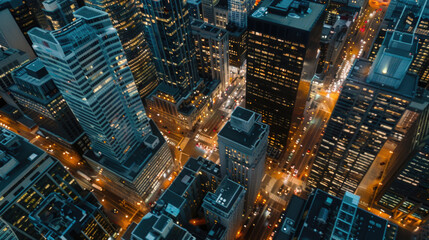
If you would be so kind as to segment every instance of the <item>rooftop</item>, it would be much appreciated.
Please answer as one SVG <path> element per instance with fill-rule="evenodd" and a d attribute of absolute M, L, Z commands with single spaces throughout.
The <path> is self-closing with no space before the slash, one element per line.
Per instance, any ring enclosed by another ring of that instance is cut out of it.
<path fill-rule="evenodd" d="M 306 201 L 306 200 L 299 197 L 295 195 L 293 195 L 287 206 L 287 208 L 283 215 L 283 218 L 277 233 L 276 234 L 274 238 L 274 240 L 287 240 L 292 239 L 296 230 L 298 225 L 300 222 Z"/>
<path fill-rule="evenodd" d="M 0 193 L 7 189 L 7 187 L 22 175 L 27 173 L 31 168 L 31 167 L 35 165 L 42 159 L 41 156 L 46 156 L 46 153 L 44 151 L 30 143 L 25 139 L 19 136 L 14 133 L 3 128 L 0 128 L 0 149 L 5 153 L 5 157 L 9 156 L 7 157 L 8 161 L 3 163 L 1 170 L 4 174 L 5 178 L 0 178 Z M 14 161 L 10 163 L 9 161 Z"/>
<path fill-rule="evenodd" d="M 128 159 L 121 163 L 103 156 L 97 157 L 93 151 L 87 151 L 84 155 L 84 157 L 93 161 L 97 162 L 106 168 L 131 182 L 135 179 L 142 169 L 150 162 L 152 158 L 165 143 L 166 142 L 164 138 L 161 134 L 159 130 L 152 120 L 150 120 L 150 125 L 152 130 L 151 134 L 152 134 L 159 139 L 159 143 L 153 148 L 146 146 L 144 142 L 138 147 L 134 151 Z"/>
<path fill-rule="evenodd" d="M 252 111 L 247 110 L 243 108 L 237 107 L 234 111 L 231 117 L 230 121 L 228 121 L 218 134 L 219 139 L 227 139 L 243 146 L 249 149 L 253 149 L 259 142 L 263 137 L 269 130 L 269 126 L 266 124 L 259 121 L 260 116 L 258 115 L 255 116 L 256 120 L 252 123 L 250 118 L 252 117 L 251 113 L 254 114 Z"/>
<path fill-rule="evenodd" d="M 237 107 L 232 114 L 233 117 L 239 118 L 245 121 L 249 121 L 251 117 L 256 113 L 254 112 L 241 107 Z"/>
<path fill-rule="evenodd" d="M 332 227 L 330 231 L 325 231 L 328 225 L 334 225 L 335 221 L 337 220 L 341 205 L 343 202 L 357 207 L 357 201 L 353 198 L 347 197 L 342 200 L 318 189 L 308 198 L 306 207 L 308 210 L 301 228 L 299 234 L 299 239 L 311 239 L 315 240 L 320 239 L 329 239 L 332 233 Z M 350 218 L 351 226 L 348 237 L 355 239 L 383 239 L 387 231 L 395 227 L 392 223 L 360 208 L 357 208 L 356 212 Z M 348 193 L 354 196 L 359 197 L 350 193 Z"/>
<path fill-rule="evenodd" d="M 348 76 L 346 81 L 354 81 L 371 87 L 377 89 L 381 91 L 385 91 L 410 98 L 413 98 L 416 92 L 417 88 L 418 80 L 418 76 L 410 73 L 407 73 L 404 78 L 404 79 L 398 89 L 393 88 L 388 86 L 383 86 L 375 82 L 366 82 L 367 78 L 371 69 L 372 63 L 368 60 L 363 59 L 359 59 L 355 61 L 355 62 Z"/>
<path fill-rule="evenodd" d="M 191 23 L 192 30 L 195 32 L 199 32 L 203 34 L 212 36 L 214 38 L 220 39 L 224 37 L 227 33 L 227 31 L 198 19 L 193 19 L 193 20 Z"/>
<path fill-rule="evenodd" d="M 326 6 L 322 4 L 307 1 L 291 0 L 265 0 L 267 1 L 262 1 L 256 11 L 251 14 L 251 18 L 255 18 L 272 23 L 306 31 L 311 31 L 314 25 L 322 15 Z"/>
<path fill-rule="evenodd" d="M 214 193 L 209 192 L 205 197 L 203 204 L 203 208 L 220 214 L 225 216 L 229 216 L 233 210 L 234 207 L 237 201 L 241 201 L 244 196 L 245 190 L 243 186 L 233 181 L 228 178 L 224 178 L 224 179 Z"/>
<path fill-rule="evenodd" d="M 161 240 L 190 240 L 195 239 L 187 230 L 174 223 L 171 218 L 168 217 L 163 214 L 158 215 L 151 213 L 147 213 L 143 218 L 137 226 L 132 233 L 132 236 L 138 237 L 139 239 L 154 240 L 156 239 Z"/>
<path fill-rule="evenodd" d="M 65 199 L 58 193 L 50 193 L 47 198 L 44 199 L 43 202 L 38 205 L 36 209 L 31 212 L 29 217 L 31 221 L 41 229 L 41 233 L 48 239 L 64 239 L 71 236 L 77 232 L 79 232 L 81 228 L 86 228 L 83 224 L 87 221 L 88 217 L 92 215 L 96 208 L 87 201 L 80 201 L 76 203 L 71 199 Z"/>
<path fill-rule="evenodd" d="M 89 19 L 96 17 L 103 16 L 103 15 L 107 15 L 107 13 L 103 11 L 99 10 L 98 9 L 86 6 L 85 6 L 76 10 L 73 14 L 77 17 L 81 16 L 82 17 Z"/>

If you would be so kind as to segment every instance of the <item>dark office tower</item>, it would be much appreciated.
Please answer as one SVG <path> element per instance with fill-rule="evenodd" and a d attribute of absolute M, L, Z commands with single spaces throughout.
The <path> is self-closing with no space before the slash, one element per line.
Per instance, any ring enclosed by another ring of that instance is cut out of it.
<path fill-rule="evenodd" d="M 214 26 L 206 23 L 201 20 L 194 19 L 191 24 L 196 50 L 196 57 L 198 64 L 199 76 L 210 81 L 220 81 L 221 90 L 224 90 L 229 82 L 229 73 L 228 34 L 226 30 Z"/>
<path fill-rule="evenodd" d="M 142 99 L 155 89 L 158 83 L 157 81 L 155 67 L 152 60 L 152 56 L 147 43 L 145 40 L 144 32 L 145 26 L 139 9 L 138 9 L 134 0 L 122 0 L 118 1 L 108 0 L 85 0 L 86 5 L 98 8 L 108 13 L 114 27 L 118 32 L 126 57 L 139 93 Z"/>
<path fill-rule="evenodd" d="M 5 221 L 20 240 L 23 239 L 37 240 L 42 239 L 42 236 L 37 230 L 30 220 L 29 215 L 52 193 L 58 193 L 63 200 L 70 199 L 76 204 L 87 201 L 93 205 L 99 207 L 100 205 L 92 194 L 84 190 L 78 185 L 76 181 L 57 160 L 52 158 L 45 152 L 30 143 L 26 140 L 9 131 L 2 129 L 0 132 L 0 156 L 2 164 L 0 168 L 0 177 L 1 181 L 0 190 L 0 218 Z M 111 237 L 115 234 L 116 228 L 110 232 Z"/>
<path fill-rule="evenodd" d="M 342 196 L 345 191 L 354 192 L 367 172 L 383 146 L 388 140 L 398 144 L 403 138 L 409 125 L 407 116 L 413 115 L 408 111 L 421 111 L 421 109 L 414 109 L 418 104 L 413 104 L 413 100 L 418 101 L 415 97 L 418 79 L 416 75 L 407 73 L 408 66 L 410 65 L 417 47 L 417 42 L 411 34 L 396 32 L 387 34 L 383 44 L 373 64 L 365 59 L 356 61 L 349 76 L 344 83 L 341 93 L 328 123 L 312 168 L 309 178 L 310 186 L 321 189 L 337 196 Z"/>
<path fill-rule="evenodd" d="M 214 8 L 217 4 L 220 1 L 218 0 L 201 0 L 202 3 L 202 7 L 203 21 L 214 25 L 215 23 L 215 17 Z"/>
<path fill-rule="evenodd" d="M 44 13 L 49 21 L 49 23 L 52 29 L 56 30 L 61 28 L 70 23 L 75 19 L 73 15 L 73 11 L 77 9 L 77 4 L 72 0 L 46 0 L 43 2 L 44 10 L 43 8 Z"/>
<path fill-rule="evenodd" d="M 259 8 L 248 18 L 247 62 L 246 108 L 261 114 L 263 122 L 270 125 L 269 143 L 271 156 L 277 157 L 286 146 L 291 125 L 297 117 L 295 113 L 303 109 L 305 103 L 296 104 L 297 95 L 303 96 L 308 94 L 308 91 L 299 91 L 303 82 L 309 82 L 313 76 L 317 65 L 316 57 L 322 29 L 324 5 L 312 2 L 302 1 L 275 0 L 262 2 Z"/>
<path fill-rule="evenodd" d="M 13 85 L 14 81 L 11 73 L 16 69 L 23 65 L 29 61 L 28 55 L 24 52 L 16 49 L 11 48 L 7 49 L 0 47 L 0 97 L 9 105 L 14 107 L 18 109 L 19 107 L 9 93 L 9 87 Z"/>
<path fill-rule="evenodd" d="M 25 52 L 29 55 L 30 59 L 34 59 L 36 57 L 30 45 L 31 42 L 28 36 L 27 32 L 32 28 L 40 26 L 37 21 L 35 17 L 28 7 L 23 1 L 17 0 L 9 0 L 0 2 L 0 45 L 4 47 L 18 49 Z"/>
<path fill-rule="evenodd" d="M 154 60 L 161 86 L 166 90 L 170 89 L 175 92 L 178 91 L 178 97 L 174 100 L 179 101 L 181 97 L 186 97 L 194 88 L 199 80 L 197 72 L 197 66 L 195 58 L 195 53 L 189 16 L 188 5 L 186 1 L 171 1 L 163 0 L 159 1 L 143 0 L 145 14 L 150 18 L 146 36 L 154 56 Z M 165 94 L 176 95 L 166 91 Z"/>
<path fill-rule="evenodd" d="M 45 29 L 49 29 L 50 27 L 49 22 L 46 16 L 43 11 L 43 6 L 42 1 L 44 0 L 24 0 L 26 1 L 22 1 L 29 7 L 29 9 L 34 16 L 38 23 L 40 27 L 44 28 Z"/>
<path fill-rule="evenodd" d="M 429 181 L 429 123 L 429 116 L 428 99 L 425 103 L 426 108 L 420 115 L 413 128 L 408 133 L 400 145 L 397 146 L 388 163 L 380 185 L 377 190 L 374 203 L 380 207 L 394 219 L 403 223 L 417 226 L 429 223 L 429 195 L 428 191 Z"/>
<path fill-rule="evenodd" d="M 189 14 L 191 18 L 198 19 L 203 19 L 202 14 L 202 5 L 201 0 L 190 0 L 186 2 L 188 2 L 189 10 Z"/>
<path fill-rule="evenodd" d="M 268 141 L 268 136 L 270 129 L 268 125 L 261 122 L 261 116 L 256 113 L 238 106 L 232 114 L 230 119 L 218 134 L 218 138 L 219 152 L 222 176 L 227 177 L 236 182 L 244 186 L 246 191 L 245 202 L 245 208 L 246 212 L 253 207 L 253 205 L 259 191 L 264 173 L 266 156 Z"/>
<path fill-rule="evenodd" d="M 116 228 L 105 215 L 102 211 L 102 207 L 100 204 L 94 205 L 87 201 L 80 199 L 76 201 L 70 198 L 64 199 L 65 198 L 58 193 L 51 192 L 30 214 L 29 218 L 39 233 L 46 239 L 86 239 L 109 240 L 114 238 Z"/>
<path fill-rule="evenodd" d="M 16 84 L 9 88 L 12 94 L 26 115 L 32 118 L 34 122 L 38 125 L 41 132 L 66 146 L 74 149 L 82 154 L 89 148 L 89 141 L 78 122 L 59 91 L 55 85 L 51 76 L 47 71 L 42 62 L 38 59 L 26 64 L 14 71 L 12 75 Z"/>
<path fill-rule="evenodd" d="M 228 30 L 229 34 L 229 59 L 230 69 L 232 73 L 239 73 L 240 68 L 244 66 L 243 65 L 246 59 L 247 50 L 246 47 L 247 37 L 247 33 L 246 29 L 240 29 L 233 25 L 228 25 L 226 29 Z"/>

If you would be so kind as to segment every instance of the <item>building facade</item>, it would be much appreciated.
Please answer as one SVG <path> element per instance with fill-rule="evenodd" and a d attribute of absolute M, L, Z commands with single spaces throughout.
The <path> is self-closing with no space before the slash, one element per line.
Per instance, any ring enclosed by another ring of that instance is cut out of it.
<path fill-rule="evenodd" d="M 420 112 L 422 109 L 413 109 L 412 101 L 420 101 L 415 98 L 417 86 L 417 76 L 407 73 L 407 67 L 411 63 L 417 44 L 411 35 L 399 32 L 394 32 L 387 35 L 374 63 L 359 59 L 354 65 L 351 72 L 345 82 L 324 134 L 309 177 L 310 186 L 321 189 L 336 196 L 342 196 L 346 191 L 354 192 L 384 145 L 388 140 L 399 144 L 403 139 L 406 128 L 402 128 L 410 111 Z"/>
<path fill-rule="evenodd" d="M 222 176 L 227 177 L 236 182 L 244 186 L 246 192 L 245 199 L 245 212 L 251 209 L 259 191 L 264 173 L 268 137 L 270 129 L 268 125 L 261 122 L 261 116 L 256 113 L 238 106 L 232 114 L 230 119 L 218 134 L 218 139 L 219 153 Z"/>
<path fill-rule="evenodd" d="M 74 21 L 75 19 L 72 13 L 78 8 L 77 3 L 72 0 L 47 0 L 42 2 L 44 7 L 43 11 L 47 18 L 53 30 L 57 30 Z"/>
<path fill-rule="evenodd" d="M 315 72 L 317 64 L 316 56 L 322 29 L 324 5 L 318 3 L 280 0 L 262 2 L 259 7 L 248 19 L 246 97 L 246 108 L 261 114 L 263 122 L 270 125 L 269 150 L 271 156 L 278 157 L 285 147 L 287 143 L 291 125 L 296 122 L 299 116 L 298 112 L 303 110 L 305 103 L 296 103 L 297 95 L 305 96 L 309 92 L 303 88 L 299 93 L 302 82 L 310 82 Z"/>
<path fill-rule="evenodd" d="M 227 31 L 204 22 L 200 20 L 193 20 L 191 24 L 196 50 L 196 58 L 198 65 L 199 76 L 210 81 L 220 81 L 220 89 L 223 91 L 229 83 L 229 52 L 228 35 Z"/>
<path fill-rule="evenodd" d="M 29 32 L 32 39 L 34 48 L 68 104 L 91 141 L 93 150 L 107 157 L 120 162 L 124 161 L 143 140 L 143 136 L 150 132 L 149 121 L 146 115 L 130 70 L 123 52 L 122 46 L 107 14 L 94 8 L 84 7 L 76 11 L 75 15 L 79 19 L 59 30 L 49 31 L 36 28 Z"/>
<path fill-rule="evenodd" d="M 32 119 L 39 126 L 39 130 L 44 134 L 54 139 L 58 142 L 66 146 L 74 149 L 81 154 L 88 150 L 89 146 L 89 140 L 69 107 L 54 83 L 54 81 L 40 60 L 36 59 L 25 64 L 11 74 L 16 84 L 9 88 L 13 97 L 17 102 L 24 113 Z"/>
<path fill-rule="evenodd" d="M 137 2 L 130 0 L 113 1 L 111 0 L 85 0 L 85 5 L 97 8 L 108 13 L 114 28 L 116 29 L 123 47 L 128 64 L 134 77 L 135 84 L 142 99 L 155 89 L 158 83 L 155 67 L 153 63 L 152 56 L 147 42 L 144 35 L 145 27 L 141 13 L 137 6 Z"/>
<path fill-rule="evenodd" d="M 224 179 L 214 193 L 209 192 L 204 198 L 202 207 L 204 210 L 206 221 L 208 222 L 209 226 L 213 228 L 216 224 L 220 224 L 226 228 L 225 236 L 224 240 L 232 240 L 236 239 L 237 232 L 240 230 L 243 220 L 244 198 L 246 191 L 243 186 L 227 178 Z"/>
<path fill-rule="evenodd" d="M 35 15 L 34 12 L 30 11 L 30 7 L 26 2 L 18 0 L 8 0 L 0 2 L 0 45 L 4 47 L 18 49 L 27 53 L 30 59 L 34 59 L 36 56 L 33 50 L 30 45 L 31 42 L 27 32 L 34 27 L 40 27 Z"/>

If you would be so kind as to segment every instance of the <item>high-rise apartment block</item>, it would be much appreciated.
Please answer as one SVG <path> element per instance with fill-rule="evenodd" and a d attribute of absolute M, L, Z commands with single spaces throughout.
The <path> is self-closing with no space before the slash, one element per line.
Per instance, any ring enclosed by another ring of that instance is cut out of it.
<path fill-rule="evenodd" d="M 115 236 L 116 228 L 105 215 L 102 211 L 101 204 L 94 205 L 90 202 L 82 199 L 75 202 L 72 198 L 65 199 L 58 193 L 54 192 L 50 194 L 30 213 L 29 218 L 37 230 L 44 238 L 49 240 L 60 239 L 89 239 L 110 240 Z"/>
<path fill-rule="evenodd" d="M 116 31 L 113 27 L 107 13 L 90 7 L 82 7 L 75 12 L 76 21 L 59 30 L 49 31 L 36 28 L 31 30 L 29 34 L 33 40 L 34 48 L 66 101 L 91 141 L 92 151 L 86 153 L 85 158 L 101 173 L 106 175 L 115 183 L 121 185 L 117 189 L 117 193 L 132 196 L 133 191 L 148 201 L 148 196 L 153 196 L 159 186 L 155 184 L 166 176 L 162 173 L 167 174 L 172 171 L 174 163 L 166 142 L 154 124 L 149 122 L 142 103 Z M 146 181 L 147 177 L 154 181 Z"/>
<path fill-rule="evenodd" d="M 268 143 L 268 136 L 270 129 L 268 125 L 261 122 L 261 116 L 256 113 L 238 106 L 232 114 L 230 119 L 218 134 L 218 140 L 220 161 L 222 176 L 227 177 L 236 182 L 244 186 L 246 191 L 245 202 L 245 208 L 246 212 L 251 209 L 259 191 L 264 173 L 266 155 Z"/>
<path fill-rule="evenodd" d="M 152 55 L 144 35 L 145 25 L 140 10 L 137 6 L 137 2 L 126 0 L 117 1 L 107 0 L 85 0 L 86 6 L 97 8 L 108 13 L 114 28 L 116 29 L 123 47 L 128 64 L 134 77 L 134 80 L 138 91 L 142 99 L 155 89 L 158 83 L 156 73 L 155 67 L 152 60 Z"/>
<path fill-rule="evenodd" d="M 356 195 L 346 192 L 342 199 L 335 197 L 317 189 L 309 196 L 308 201 L 294 195 L 289 203 L 282 220 L 273 239 L 278 240 L 305 239 L 330 239 L 334 240 L 351 239 L 376 239 L 395 240 L 398 226 L 378 216 L 358 207 L 360 197 Z"/>
<path fill-rule="evenodd" d="M 42 238 L 41 234 L 30 220 L 29 216 L 53 192 L 58 193 L 63 200 L 70 199 L 75 203 L 86 202 L 99 207 L 100 205 L 91 193 L 82 189 L 71 175 L 57 160 L 52 158 L 45 152 L 30 143 L 26 140 L 7 130 L 2 129 L 0 133 L 0 156 L 1 160 L 0 175 L 0 216 L 9 226 L 19 239 L 26 239 L 37 240 Z M 117 229 L 110 227 L 109 236 L 114 236 Z M 88 227 L 89 232 L 95 226 Z"/>
<path fill-rule="evenodd" d="M 52 29 L 56 30 L 61 28 L 70 23 L 75 19 L 73 13 L 77 8 L 77 3 L 72 0 L 47 0 L 43 1 L 43 7 L 44 7 L 43 11 L 47 18 Z"/>
<path fill-rule="evenodd" d="M 237 232 L 240 230 L 243 218 L 244 201 L 245 201 L 244 197 L 246 191 L 243 186 L 233 181 L 226 177 L 221 183 L 214 193 L 210 192 L 205 196 L 202 208 L 204 209 L 205 217 L 211 227 L 214 227 L 218 223 L 226 228 L 225 240 L 232 240 L 236 239 Z"/>
<path fill-rule="evenodd" d="M 358 186 L 387 140 L 398 143 L 403 139 L 412 119 L 407 118 L 414 112 L 422 112 L 421 105 L 412 103 L 422 101 L 416 98 L 417 83 L 418 79 L 416 75 L 407 73 L 408 66 L 410 65 L 418 43 L 411 34 L 399 32 L 392 32 L 387 34 L 383 44 L 373 64 L 365 60 L 356 61 L 349 76 L 344 83 L 341 93 L 328 123 L 312 168 L 309 178 L 309 182 L 312 187 L 321 189 L 337 196 L 342 196 L 345 191 L 354 192 Z"/>
<path fill-rule="evenodd" d="M 40 59 L 36 59 L 25 64 L 12 73 L 15 84 L 9 88 L 14 98 L 18 103 L 23 112 L 32 119 L 38 125 L 41 132 L 68 147 L 70 147 L 83 154 L 89 148 L 89 140 L 83 131 L 79 123 L 56 86 L 51 76 L 47 71 Z"/>
<path fill-rule="evenodd" d="M 269 150 L 271 156 L 278 157 L 287 144 L 289 134 L 292 123 L 296 122 L 304 108 L 305 102 L 296 103 L 297 95 L 304 96 L 308 95 L 308 90 L 304 90 L 303 82 L 310 82 L 315 72 L 317 64 L 317 54 L 323 22 L 324 5 L 312 2 L 302 1 L 275 0 L 261 2 L 258 9 L 248 18 L 247 53 L 246 108 L 262 115 L 262 121 L 270 125 Z"/>
<path fill-rule="evenodd" d="M 200 20 L 193 20 L 191 24 L 196 50 L 196 57 L 198 64 L 199 75 L 202 77 L 211 81 L 220 81 L 220 85 L 222 90 L 226 88 L 226 86 L 229 82 L 229 55 L 228 50 L 229 46 L 228 41 L 228 34 L 226 30 L 214 26 L 206 23 Z"/>

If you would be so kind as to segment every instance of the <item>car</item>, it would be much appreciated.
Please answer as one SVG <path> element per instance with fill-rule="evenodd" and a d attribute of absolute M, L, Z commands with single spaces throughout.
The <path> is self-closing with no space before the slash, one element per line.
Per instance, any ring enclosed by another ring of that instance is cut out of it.
<path fill-rule="evenodd" d="M 119 213 L 117 212 L 119 211 L 115 208 L 111 211 L 115 214 Z"/>
<path fill-rule="evenodd" d="M 209 130 L 206 128 L 205 127 L 204 132 L 207 132 Z"/>

